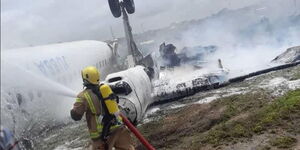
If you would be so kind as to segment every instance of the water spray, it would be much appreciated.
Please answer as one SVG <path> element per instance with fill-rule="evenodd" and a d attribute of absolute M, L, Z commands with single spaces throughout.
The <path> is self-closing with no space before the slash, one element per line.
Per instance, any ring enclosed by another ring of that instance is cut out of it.
<path fill-rule="evenodd" d="M 42 90 L 49 93 L 62 96 L 75 98 L 76 96 L 76 92 L 69 88 L 61 84 L 43 76 L 27 70 L 17 65 L 8 63 L 8 62 L 3 61 L 2 64 L 2 71 L 3 73 L 1 74 L 2 82 L 1 86 L 5 89 L 19 88 L 23 89 Z"/>

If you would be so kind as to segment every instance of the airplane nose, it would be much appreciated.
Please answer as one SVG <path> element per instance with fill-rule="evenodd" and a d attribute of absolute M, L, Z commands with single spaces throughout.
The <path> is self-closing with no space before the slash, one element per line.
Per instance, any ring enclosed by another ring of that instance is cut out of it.
<path fill-rule="evenodd" d="M 120 108 L 122 113 L 133 123 L 135 123 L 137 120 L 137 113 L 135 105 L 128 99 L 123 97 L 119 97 L 119 106 L 122 108 Z"/>

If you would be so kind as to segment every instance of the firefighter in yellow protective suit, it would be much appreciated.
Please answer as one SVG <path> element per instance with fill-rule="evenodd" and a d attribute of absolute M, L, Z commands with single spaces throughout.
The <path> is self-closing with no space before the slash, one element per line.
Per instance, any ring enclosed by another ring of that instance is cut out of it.
<path fill-rule="evenodd" d="M 107 84 L 99 85 L 99 81 L 100 75 L 98 70 L 94 67 L 90 66 L 83 69 L 82 74 L 83 83 L 85 88 L 82 92 L 78 94 L 76 101 L 71 111 L 71 115 L 72 119 L 76 121 L 80 120 L 85 113 L 87 125 L 89 130 L 90 137 L 92 140 L 92 150 L 111 150 L 113 147 L 117 150 L 134 150 L 133 141 L 130 133 L 128 129 L 124 126 L 121 118 L 117 116 L 118 110 L 116 101 L 118 97 L 114 95 L 110 87 Z"/>

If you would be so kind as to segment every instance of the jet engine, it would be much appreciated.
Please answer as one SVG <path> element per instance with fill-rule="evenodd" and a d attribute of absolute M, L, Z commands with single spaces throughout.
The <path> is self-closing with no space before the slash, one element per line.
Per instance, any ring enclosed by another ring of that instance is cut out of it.
<path fill-rule="evenodd" d="M 118 95 L 119 99 L 119 104 L 123 113 L 127 116 L 132 123 L 137 124 L 142 119 L 144 114 L 145 114 L 147 108 L 153 101 L 153 99 L 151 95 L 152 91 L 152 85 L 149 77 L 146 71 L 148 70 L 145 67 L 141 66 L 135 66 L 135 67 L 127 69 L 127 70 L 115 73 L 110 74 L 106 77 L 105 82 L 110 85 L 114 93 Z"/>

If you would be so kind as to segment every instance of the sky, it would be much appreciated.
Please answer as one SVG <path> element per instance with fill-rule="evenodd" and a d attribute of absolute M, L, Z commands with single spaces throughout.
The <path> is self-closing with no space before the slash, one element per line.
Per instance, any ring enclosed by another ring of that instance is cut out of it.
<path fill-rule="evenodd" d="M 123 27 L 121 18 L 114 18 L 110 12 L 107 0 L 25 0 L 1 0 L 1 49 L 7 49 L 39 45 L 61 42 L 80 40 L 102 40 L 111 39 L 112 37 L 110 28 L 112 28 L 113 32 L 116 37 L 123 37 Z M 266 0 L 187 0 L 135 0 L 136 11 L 130 18 L 134 33 L 138 33 L 152 29 L 162 28 L 176 22 L 187 20 L 203 18 L 211 15 L 219 11 L 224 8 L 235 9 L 260 3 Z M 300 1 L 298 0 L 280 0 L 283 1 Z"/>

